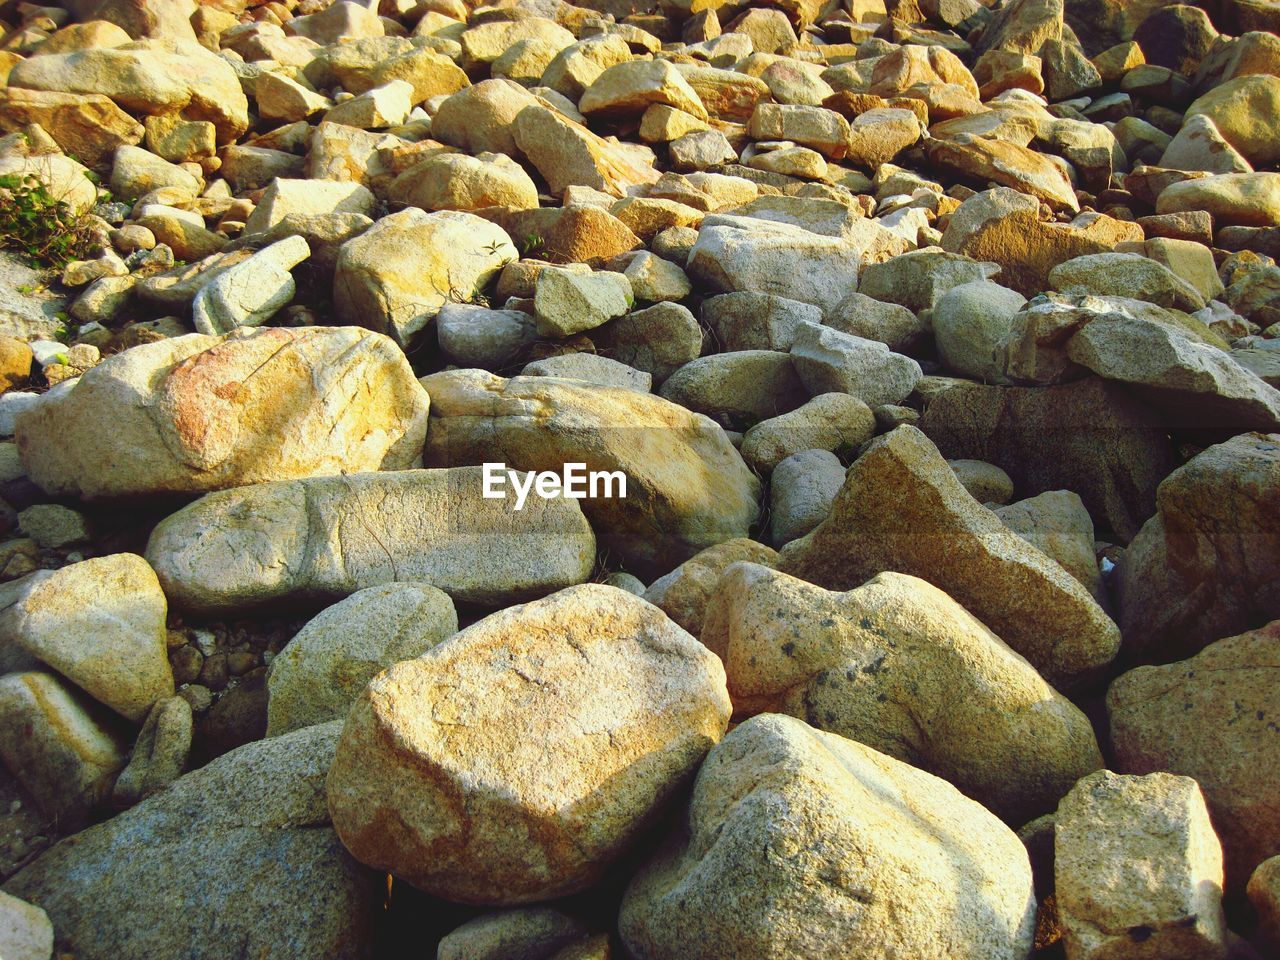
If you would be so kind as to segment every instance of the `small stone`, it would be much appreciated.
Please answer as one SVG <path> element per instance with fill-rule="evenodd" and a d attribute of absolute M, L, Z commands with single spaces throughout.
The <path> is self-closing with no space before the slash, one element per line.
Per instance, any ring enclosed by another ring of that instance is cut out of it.
<path fill-rule="evenodd" d="M 700 636 L 703 629 L 706 606 L 715 593 L 721 577 L 730 566 L 738 562 L 749 562 L 771 568 L 777 561 L 777 553 L 765 545 L 746 538 L 733 538 L 705 549 L 669 573 L 653 581 L 643 595 L 645 600 L 662 609 L 669 617 L 694 636 Z"/>
<path fill-rule="evenodd" d="M 54 941 L 53 929 L 44 910 L 0 891 L 0 954 L 8 960 L 51 960 Z"/>
<path fill-rule="evenodd" d="M 563 337 L 593 329 L 627 312 L 635 301 L 630 282 L 624 274 L 603 271 L 585 274 L 557 268 L 547 268 L 538 275 L 534 301 L 538 332 L 541 336 Z"/>
<path fill-rule="evenodd" d="M 957 478 L 973 498 L 980 503 L 987 504 L 1005 505 L 1013 499 L 1014 485 L 1008 474 L 995 465 L 975 460 L 961 459 L 947 461 Z"/>
<path fill-rule="evenodd" d="M 88 541 L 92 535 L 87 518 L 82 514 L 67 507 L 55 504 L 38 504 L 19 512 L 18 521 L 21 529 L 43 548 L 54 549 Z"/>
<path fill-rule="evenodd" d="M 180 776 L 185 769 L 192 740 L 192 708 L 186 699 L 174 696 L 156 702 L 152 707 L 134 745 L 129 763 L 121 773 L 113 788 L 112 801 L 117 808 L 129 807 L 166 787 Z"/>
<path fill-rule="evenodd" d="M 790 353 L 797 374 L 812 395 L 841 391 L 859 397 L 868 407 L 900 402 L 912 392 L 921 376 L 919 364 L 915 360 L 893 352 L 883 343 L 852 336 L 828 327 L 804 323 L 797 331 Z"/>
<path fill-rule="evenodd" d="M 826 519 L 844 482 L 845 468 L 837 456 L 826 450 L 807 450 L 792 455 L 781 461 L 774 469 L 770 479 L 770 541 L 777 550 L 808 533 Z"/>
<path fill-rule="evenodd" d="M 273 316 L 293 298 L 297 288 L 290 271 L 310 256 L 310 248 L 305 239 L 298 235 L 271 244 L 218 276 L 200 290 L 193 303 L 194 326 L 198 332 L 212 336 L 226 334 L 237 328 L 260 326 Z"/>
<path fill-rule="evenodd" d="M 794 454 L 808 450 L 854 450 L 875 434 L 875 419 L 869 406 L 857 397 L 844 393 L 828 393 L 819 395 L 795 410 L 756 424 L 746 431 L 740 448 L 745 462 L 764 475 L 769 475 L 778 463 Z"/>

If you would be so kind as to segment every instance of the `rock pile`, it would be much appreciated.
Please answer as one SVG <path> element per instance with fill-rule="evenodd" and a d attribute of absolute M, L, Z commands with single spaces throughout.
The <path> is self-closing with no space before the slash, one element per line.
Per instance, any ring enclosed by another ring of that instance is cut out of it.
<path fill-rule="evenodd" d="M 1280 389 L 1280 8 L 1271 0 L 1182 3 L 1075 0 L 249 0 L 5 0 L 0 6 L 0 949 L 5 960 L 270 957 L 274 960 L 704 960 L 1255 960 L 1280 954 Z"/>

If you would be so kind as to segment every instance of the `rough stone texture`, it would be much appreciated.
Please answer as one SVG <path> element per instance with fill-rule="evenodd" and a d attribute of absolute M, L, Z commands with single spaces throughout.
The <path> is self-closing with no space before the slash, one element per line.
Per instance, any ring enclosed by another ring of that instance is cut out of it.
<path fill-rule="evenodd" d="M 415 380 L 403 353 L 388 339 L 359 328 L 273 328 L 232 333 L 222 338 L 193 334 L 141 345 L 106 360 L 74 381 L 58 386 L 17 420 L 17 443 L 29 475 L 46 492 L 90 498 L 205 491 L 252 483 L 337 472 L 408 467 L 419 451 L 426 426 L 429 398 Z M 380 388 L 372 393 L 367 386 L 375 378 Z"/>
<path fill-rule="evenodd" d="M 748 350 L 712 354 L 686 363 L 665 380 L 659 392 L 662 397 L 697 413 L 746 425 L 793 411 L 804 403 L 809 394 L 797 373 L 792 356 L 778 351 Z"/>
<path fill-rule="evenodd" d="M 0 953 L 9 960 L 51 960 L 53 947 L 53 930 L 47 916 L 43 910 L 19 899 L 0 892 Z"/>
<path fill-rule="evenodd" d="M 381 878 L 352 861 L 330 826 L 322 786 L 341 727 L 335 723 L 244 746 L 183 777 L 167 789 L 123 813 L 58 844 L 9 880 L 5 890 L 45 909 L 53 924 L 59 948 L 85 960 L 118 960 L 123 957 L 187 957 L 200 960 L 225 959 L 228 942 L 254 956 L 323 956 L 339 960 L 363 960 L 371 956 L 373 928 L 385 892 Z"/>
<path fill-rule="evenodd" d="M 241 263 L 235 265 L 201 288 L 193 302 L 193 319 L 197 332 L 212 336 L 226 334 L 239 327 L 260 326 L 291 301 L 297 289 L 290 270 L 310 256 L 310 247 L 302 236 L 290 236 L 271 244 Z"/>
<path fill-rule="evenodd" d="M 1280 949 L 1280 855 L 1263 861 L 1253 873 L 1247 886 L 1248 899 L 1259 917 L 1259 936 L 1263 943 L 1273 949 Z"/>
<path fill-rule="evenodd" d="M 560 950 L 586 937 L 586 931 L 580 923 L 555 909 L 544 907 L 534 907 L 497 911 L 480 915 L 457 927 L 440 940 L 436 960 L 560 960 Z"/>
<path fill-rule="evenodd" d="M 921 376 L 920 364 L 914 359 L 894 352 L 881 342 L 853 336 L 825 326 L 803 323 L 797 330 L 789 352 L 795 371 L 810 393 L 814 395 L 836 392 L 854 395 L 870 407 L 899 403 L 913 391 Z"/>
<path fill-rule="evenodd" d="M 342 245 L 334 274 L 334 310 L 341 321 L 360 325 L 388 334 L 403 346 L 433 321 L 442 307 L 450 301 L 470 302 L 485 290 L 505 264 L 518 258 L 518 253 L 503 229 L 466 211 L 423 212 L 415 207 L 384 217 L 363 234 Z"/>
<path fill-rule="evenodd" d="M 275 736 L 310 725 L 343 718 L 373 676 L 397 662 L 419 656 L 458 631 L 457 614 L 448 594 L 426 583 L 393 582 L 363 589 L 331 606 L 307 623 L 272 661 L 268 677 L 267 736 Z"/>
<path fill-rule="evenodd" d="M 844 482 L 845 467 L 834 453 L 824 450 L 807 450 L 789 456 L 775 467 L 770 479 L 770 541 L 776 549 L 805 535 L 825 519 Z"/>
<path fill-rule="evenodd" d="M 874 435 L 876 424 L 871 408 L 860 399 L 845 393 L 827 393 L 819 395 L 795 410 L 757 424 L 746 431 L 740 447 L 744 460 L 753 468 L 765 475 L 770 474 L 779 462 L 794 454 L 811 449 L 836 450 L 855 449 Z"/>
<path fill-rule="evenodd" d="M 925 403 L 919 427 L 947 457 L 977 459 L 996 464 L 1010 475 L 1019 491 L 1027 495 L 1067 488 L 1078 493 L 1097 523 L 1113 530 L 1124 541 L 1131 539 L 1155 511 L 1157 486 L 1178 463 L 1164 427 L 1149 409 L 1124 392 L 1123 388 L 1094 377 L 1052 387 L 1004 387 L 941 379 L 921 382 Z"/>
<path fill-rule="evenodd" d="M 154 572 L 140 556 L 124 553 L 77 562 L 56 571 L 39 571 L 6 588 L 3 606 L 0 610 L 0 638 L 15 643 L 89 693 L 94 698 L 135 723 L 141 723 L 156 700 L 173 695 L 174 683 L 166 651 L 166 601 Z"/>
<path fill-rule="evenodd" d="M 768 711 L 790 714 L 815 727 L 848 737 L 946 779 L 1010 823 L 1021 823 L 1052 808 L 1081 776 L 1102 766 L 1102 758 L 1087 718 L 1040 677 L 1036 670 L 944 592 L 914 577 L 884 572 L 853 591 L 835 593 L 753 563 L 738 563 L 726 570 L 710 600 L 700 638 L 724 663 L 736 717 Z"/>
<path fill-rule="evenodd" d="M 1095 552 L 1095 536 L 1093 522 L 1080 497 L 1071 490 L 1047 491 L 1046 493 L 997 508 L 994 512 L 1004 525 L 1060 564 L 1085 587 L 1104 609 L 1109 609 L 1110 605 Z"/>
<path fill-rule="evenodd" d="M 899 955 L 931 960 L 1019 960 L 1031 950 L 1036 905 L 1027 853 L 1013 833 L 982 807 L 942 781 L 862 745 L 786 717 L 765 714 L 740 725 L 710 753 L 696 780 L 686 824 L 633 879 L 623 900 L 618 926 L 628 950 L 640 960 L 711 960 L 729 955 L 749 960 L 824 956 L 839 960 L 884 960 Z"/>
<path fill-rule="evenodd" d="M 1116 571 L 1119 618 L 1127 655 L 1142 660 L 1167 661 L 1192 654 L 1213 640 L 1264 624 L 1280 615 L 1280 586 L 1269 573 L 1280 554 L 1280 435 L 1246 434 L 1209 448 L 1170 475 L 1158 488 L 1158 513 L 1146 523 L 1130 545 Z"/>
<path fill-rule="evenodd" d="M 1032 664 L 1054 685 L 1069 687 L 1092 678 L 1114 658 L 1119 648 L 1119 630 L 1083 587 L 1057 563 L 1016 536 L 968 494 L 932 443 L 916 428 L 905 425 L 872 442 L 851 468 L 829 518 L 805 537 L 784 547 L 779 570 L 831 589 L 851 589 L 886 569 L 921 577 L 946 591 Z"/>
<path fill-rule="evenodd" d="M 720 661 L 652 605 L 615 587 L 584 585 L 489 616 L 418 659 L 402 662 L 376 677 L 350 712 L 327 784 L 330 811 L 343 842 L 360 859 L 436 895 L 463 902 L 497 904 L 537 901 L 581 890 L 596 880 L 670 801 L 726 729 L 730 708 Z"/>
<path fill-rule="evenodd" d="M 695 637 L 701 637 L 706 606 L 713 595 L 724 571 L 735 562 L 747 562 L 772 568 L 779 558 L 776 552 L 763 544 L 744 538 L 737 538 L 708 548 L 651 584 L 643 594 L 644 599 L 660 608 L 677 623 Z"/>
<path fill-rule="evenodd" d="M 709 545 L 746 535 L 757 514 L 760 485 L 717 424 L 664 399 L 634 391 L 539 377 L 518 377 L 507 380 L 477 371 L 437 374 L 424 379 L 435 400 L 425 459 L 432 465 L 489 462 L 496 442 L 510 469 L 559 471 L 564 463 L 584 462 L 588 471 L 623 471 L 627 479 L 627 497 L 590 497 L 581 503 L 601 542 L 634 573 L 646 578 L 663 574 Z"/>
<path fill-rule="evenodd" d="M 193 713 L 189 701 L 180 695 L 156 701 L 149 713 L 136 741 L 128 764 L 114 783 L 111 802 L 118 807 L 128 807 L 165 788 L 182 774 L 186 766 L 192 742 L 193 730 Z"/>
<path fill-rule="evenodd" d="M 1280 852 L 1280 752 L 1273 726 L 1280 709 L 1280 694 L 1273 679 L 1279 663 L 1280 624 L 1273 623 L 1264 628 L 1217 641 L 1190 659 L 1162 666 L 1140 666 L 1114 680 L 1106 697 L 1117 771 L 1139 775 L 1163 770 L 1194 778 L 1204 793 L 1224 850 L 1227 890 L 1238 894 L 1259 862 Z"/>
<path fill-rule="evenodd" d="M 345 596 L 378 584 L 407 580 L 429 582 L 459 601 L 496 606 L 526 599 L 587 579 L 595 559 L 595 539 L 576 501 L 532 497 L 518 513 L 510 501 L 482 498 L 482 469 L 466 468 L 365 473 L 254 485 L 210 494 L 163 520 L 151 534 L 146 553 L 171 601 L 182 608 L 208 612 L 250 609 L 274 602 L 305 602 Z"/>
<path fill-rule="evenodd" d="M 1221 902 L 1223 876 L 1222 851 L 1199 787 L 1192 778 L 1160 773 L 1139 777 L 1100 771 L 1082 779 L 1060 803 L 1055 821 L 1055 895 L 1069 957 L 1085 960 L 1120 957 L 1179 957 L 1211 960 L 1226 957 L 1226 931 Z"/>

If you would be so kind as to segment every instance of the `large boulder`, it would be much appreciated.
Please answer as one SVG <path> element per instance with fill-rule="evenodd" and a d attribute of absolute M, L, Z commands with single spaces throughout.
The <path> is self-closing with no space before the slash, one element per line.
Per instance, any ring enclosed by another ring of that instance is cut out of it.
<path fill-rule="evenodd" d="M 334 723 L 247 745 L 215 760 L 129 810 L 58 844 L 6 882 L 5 890 L 44 909 L 52 920 L 59 950 L 85 960 L 180 956 L 200 960 L 226 957 L 229 943 L 248 956 L 327 957 L 333 960 L 363 960 L 371 956 L 374 928 L 385 897 L 384 879 L 357 864 L 343 848 L 329 823 L 323 792 L 324 777 L 333 757 L 341 725 Z"/>
<path fill-rule="evenodd" d="M 184 119 L 214 122 L 220 143 L 232 142 L 248 129 L 248 102 L 235 71 L 228 62 L 194 43 L 181 43 L 168 47 L 133 44 L 126 48 L 102 48 L 32 57 L 17 64 L 8 76 L 9 86 L 36 90 L 105 95 L 127 111 L 149 115 L 179 113 Z"/>
<path fill-rule="evenodd" d="M 426 429 L 429 398 L 416 381 L 403 353 L 389 339 L 358 327 L 238 330 L 222 338 L 195 334 L 140 345 L 105 360 L 77 379 L 56 387 L 17 419 L 16 435 L 19 451 L 31 479 L 49 493 L 92 498 L 202 492 L 253 483 L 351 471 L 406 468 L 418 454 Z"/>
<path fill-rule="evenodd" d="M 924 581 L 897 573 L 883 573 L 848 593 L 832 592 L 759 565 L 739 562 L 728 569 L 710 599 L 700 639 L 724 661 L 736 717 L 769 711 L 798 717 L 816 728 L 840 734 L 944 778 L 1008 822 L 1018 824 L 1050 811 L 1079 778 L 1103 763 L 1089 720 L 1039 676 L 1035 669 L 949 596 Z"/>
<path fill-rule="evenodd" d="M 1158 512 L 1141 529 L 1118 565 L 1116 583 L 1120 623 L 1128 658 L 1167 661 L 1192 654 L 1216 639 L 1265 624 L 1280 615 L 1280 584 L 1270 573 L 1280 559 L 1280 435 L 1245 434 L 1209 448 L 1171 474 L 1158 488 Z"/>
<path fill-rule="evenodd" d="M 714 656 L 652 605 L 619 589 L 593 583 L 493 614 L 418 658 L 398 664 L 375 678 L 349 713 L 326 788 L 338 835 L 358 859 L 441 897 L 469 903 L 498 904 L 544 900 L 585 889 L 634 842 L 685 783 L 727 727 L 730 708 L 721 665 Z"/>
<path fill-rule="evenodd" d="M 162 521 L 151 534 L 146 553 L 171 601 L 179 607 L 207 612 L 241 610 L 275 602 L 323 601 L 383 583 L 407 580 L 431 582 L 456 600 L 499 607 L 586 580 L 595 562 L 595 539 L 576 501 L 533 497 L 517 512 L 508 501 L 484 497 L 483 470 L 463 468 L 365 473 L 260 484 L 209 494 Z"/>
<path fill-rule="evenodd" d="M 783 548 L 779 570 L 831 589 L 851 590 L 886 569 L 920 577 L 943 589 L 1029 661 L 1055 686 L 1071 687 L 1096 676 L 1118 654 L 1120 636 L 1117 628 L 1084 587 L 1056 562 L 1014 534 L 966 491 L 938 450 L 916 427 L 902 426 L 872 442 L 850 468 L 828 518 L 813 531 Z"/>
<path fill-rule="evenodd" d="M 718 424 L 665 399 L 636 391 L 544 377 L 503 378 L 475 370 L 439 373 L 423 379 L 435 399 L 425 458 L 432 465 L 486 463 L 500 453 L 509 469 L 560 471 L 565 463 L 583 463 L 586 471 L 621 471 L 626 477 L 626 496 L 603 486 L 582 500 L 583 511 L 589 517 L 601 543 L 640 577 L 660 576 L 704 548 L 728 539 L 746 536 L 757 514 L 760 485 Z"/>
<path fill-rule="evenodd" d="M 428 213 L 416 208 L 409 208 L 379 219 L 370 229 L 341 246 L 333 278 L 334 311 L 343 322 L 358 324 L 389 335 L 404 347 L 435 319 L 442 306 L 450 302 L 475 302 L 505 265 L 520 257 L 509 236 L 498 226 L 469 212 L 446 210 Z"/>
<path fill-rule="evenodd" d="M 108 162 L 118 146 L 137 144 L 143 137 L 144 127 L 108 98 L 99 94 L 79 94 L 8 87 L 0 90 L 0 131 L 13 132 L 35 122 L 45 129 L 63 151 L 77 157 L 90 166 L 100 166 Z"/>
<path fill-rule="evenodd" d="M 1275 683 L 1276 670 L 1280 668 L 1280 622 L 1263 628 L 1215 642 L 1190 659 L 1162 666 L 1141 666 L 1117 678 L 1108 690 L 1107 703 L 1116 770 L 1137 775 L 1165 771 L 1194 778 L 1203 791 L 1223 846 L 1228 890 L 1239 894 L 1257 864 L 1280 853 L 1280 741 L 1275 732 L 1275 717 L 1280 714 L 1280 690 Z"/>
<path fill-rule="evenodd" d="M 898 957 L 962 960 L 1022 960 L 1031 949 L 1036 911 L 1028 854 L 1015 835 L 988 811 L 945 782 L 861 744 L 781 715 L 762 715 L 740 725 L 713 749 L 697 775 L 686 823 L 633 879 L 622 901 L 618 927 L 629 952 L 640 960 L 801 960 L 820 956 L 834 960 L 887 960 Z"/>

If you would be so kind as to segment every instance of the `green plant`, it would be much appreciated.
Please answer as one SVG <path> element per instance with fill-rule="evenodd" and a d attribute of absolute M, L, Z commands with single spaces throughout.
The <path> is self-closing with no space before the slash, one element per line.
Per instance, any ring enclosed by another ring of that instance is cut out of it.
<path fill-rule="evenodd" d="M 0 247 L 15 249 L 36 266 L 59 266 L 88 254 L 91 238 L 86 218 L 75 213 L 67 204 L 51 195 L 43 181 L 31 174 L 0 174 Z"/>
<path fill-rule="evenodd" d="M 540 235 L 536 233 L 530 233 L 525 239 L 522 246 L 522 256 L 526 257 L 530 257 L 541 251 L 545 245 L 545 239 Z"/>

